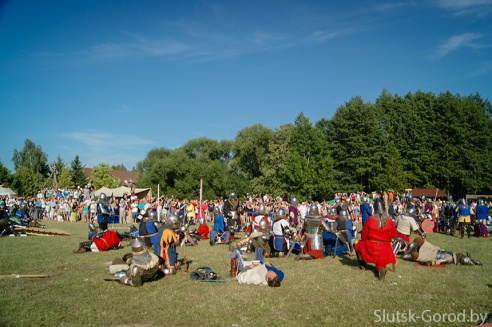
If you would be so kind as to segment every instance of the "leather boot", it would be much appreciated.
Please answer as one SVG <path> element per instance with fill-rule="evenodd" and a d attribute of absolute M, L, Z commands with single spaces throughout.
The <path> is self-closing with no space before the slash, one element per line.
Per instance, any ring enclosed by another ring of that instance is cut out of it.
<path fill-rule="evenodd" d="M 378 271 L 378 280 L 380 281 L 384 280 L 386 273 L 386 269 L 384 268 L 379 268 Z"/>
<path fill-rule="evenodd" d="M 231 277 L 236 277 L 237 273 L 236 263 L 236 259 L 232 258 L 234 259 L 231 259 L 231 264 L 230 277 L 233 278 Z"/>

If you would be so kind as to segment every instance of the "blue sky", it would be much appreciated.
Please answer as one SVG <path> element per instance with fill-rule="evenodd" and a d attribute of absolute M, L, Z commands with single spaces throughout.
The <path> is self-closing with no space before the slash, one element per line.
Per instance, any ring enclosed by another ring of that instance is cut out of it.
<path fill-rule="evenodd" d="M 13 172 L 12 156 L 15 149 L 21 150 L 27 137 L 42 148 L 51 164 L 59 155 L 67 164 L 78 155 L 85 166 L 90 167 L 104 162 L 112 165 L 123 164 L 129 169 L 145 158 L 149 150 L 158 147 L 173 149 L 199 137 L 233 140 L 239 130 L 257 123 L 272 129 L 294 121 L 301 111 L 314 123 L 322 118 L 331 118 L 338 108 L 353 97 L 360 96 L 367 102 L 373 102 L 385 88 L 392 94 L 402 95 L 419 90 L 437 93 L 448 91 L 465 95 L 479 93 L 483 98 L 492 100 L 492 0 L 364 1 L 106 1 L 50 1 L 2 0 L 0 5 L 0 106 L 2 119 L 0 161 Z"/>

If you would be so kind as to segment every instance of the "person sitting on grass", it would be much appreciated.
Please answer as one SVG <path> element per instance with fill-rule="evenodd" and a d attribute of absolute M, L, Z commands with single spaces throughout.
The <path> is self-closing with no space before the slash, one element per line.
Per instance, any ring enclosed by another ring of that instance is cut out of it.
<path fill-rule="evenodd" d="M 276 287 L 280 287 L 284 277 L 284 273 L 268 262 L 263 262 L 263 260 L 253 263 L 246 260 L 241 249 L 237 248 L 231 253 L 231 269 L 230 276 L 235 277 L 239 284 L 246 284 Z"/>
<path fill-rule="evenodd" d="M 439 265 L 442 264 L 453 263 L 456 265 L 482 265 L 482 263 L 472 258 L 468 252 L 455 253 L 450 251 L 443 250 L 418 236 L 409 244 L 403 255 L 399 256 L 403 259 L 415 261 L 427 266 Z"/>

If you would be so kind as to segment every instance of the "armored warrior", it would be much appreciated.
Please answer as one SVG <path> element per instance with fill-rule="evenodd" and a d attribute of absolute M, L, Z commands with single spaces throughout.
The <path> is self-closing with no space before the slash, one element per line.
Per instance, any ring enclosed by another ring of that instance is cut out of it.
<path fill-rule="evenodd" d="M 107 230 L 110 219 L 111 213 L 110 209 L 108 205 L 108 199 L 106 194 L 105 193 L 101 193 L 98 200 L 96 207 L 97 221 L 99 228 L 103 231 Z"/>
<path fill-rule="evenodd" d="M 230 238 L 233 239 L 235 230 L 240 223 L 240 214 L 242 214 L 243 208 L 240 200 L 239 200 L 234 192 L 231 192 L 229 198 L 224 201 L 223 210 L 224 218 L 225 216 L 227 226 L 231 234 Z"/>
<path fill-rule="evenodd" d="M 83 242 L 79 243 L 79 248 L 72 253 L 98 252 L 107 251 L 112 249 L 116 249 L 121 247 L 121 242 L 122 236 L 116 232 L 112 230 L 106 230 L 102 231 L 97 229 L 93 223 L 90 223 L 89 226 L 90 231 L 89 236 L 90 241 Z"/>
<path fill-rule="evenodd" d="M 159 229 L 158 237 L 157 238 L 157 242 L 154 248 L 154 254 L 160 257 L 164 260 L 164 264 L 165 268 L 164 270 L 165 275 L 172 275 L 176 273 L 176 269 L 178 268 L 177 259 L 176 245 L 178 241 L 178 238 L 175 232 L 179 227 L 179 220 L 176 214 L 173 211 L 168 217 L 165 223 Z"/>
<path fill-rule="evenodd" d="M 455 209 L 458 214 L 458 221 L 460 232 L 460 237 L 464 238 L 465 228 L 469 239 L 471 235 L 471 230 L 470 226 L 471 220 L 471 215 L 474 214 L 474 210 L 468 205 L 464 199 L 461 199 L 457 202 L 459 202 L 459 206 Z"/>
<path fill-rule="evenodd" d="M 119 282 L 122 284 L 137 287 L 142 286 L 143 282 L 150 281 L 157 279 L 159 271 L 160 258 L 156 255 L 148 252 L 147 248 L 142 240 L 137 238 L 131 242 L 132 252 L 131 257 L 126 260 L 126 264 L 129 266 L 124 276 L 121 277 Z"/>
<path fill-rule="evenodd" d="M 472 258 L 468 252 L 455 253 L 441 249 L 438 247 L 433 245 L 419 236 L 417 236 L 412 243 L 411 242 L 401 257 L 402 259 L 416 261 L 425 265 L 435 265 L 451 263 L 458 265 L 482 265 L 482 263 Z"/>
<path fill-rule="evenodd" d="M 369 203 L 369 197 L 365 195 L 361 198 L 362 203 L 360 206 L 361 215 L 362 219 L 362 226 L 364 226 L 367 220 L 371 215 L 372 217 L 372 209 Z"/>
<path fill-rule="evenodd" d="M 216 242 L 225 243 L 229 243 L 230 239 L 230 232 L 226 228 L 225 219 L 221 212 L 219 207 L 217 205 L 214 209 L 214 223 L 209 235 L 209 243 L 212 247 Z"/>
<path fill-rule="evenodd" d="M 280 256 L 282 256 L 286 253 L 287 247 L 285 235 L 290 232 L 290 226 L 287 220 L 286 211 L 281 207 L 277 212 L 273 226 L 273 232 L 274 236 L 273 247 L 274 251 Z"/>
<path fill-rule="evenodd" d="M 396 229 L 392 220 L 387 218 L 382 201 L 374 201 L 374 212 L 373 216 L 369 217 L 361 231 L 361 240 L 355 245 L 359 266 L 353 268 L 364 270 L 367 262 L 375 264 L 379 280 L 383 280 L 386 274 L 386 265 L 396 263 L 391 244 L 391 240 L 396 238 Z"/>
<path fill-rule="evenodd" d="M 157 220 L 157 215 L 156 211 L 153 211 L 149 204 L 146 209 L 143 209 L 147 212 L 143 215 L 139 225 L 139 235 L 144 238 L 144 241 L 147 248 L 155 247 L 158 240 L 158 230 L 160 226 L 159 222 Z"/>
<path fill-rule="evenodd" d="M 290 206 L 288 208 L 289 220 L 290 224 L 292 224 L 295 226 L 297 226 L 299 222 L 298 219 L 299 214 L 298 210 L 299 202 L 297 198 L 296 197 L 292 197 L 290 202 Z"/>
<path fill-rule="evenodd" d="M 396 223 L 397 236 L 403 240 L 407 243 L 411 242 L 410 241 L 410 236 L 413 231 L 425 238 L 426 236 L 425 232 L 422 230 L 421 226 L 417 223 L 416 219 L 417 215 L 417 212 L 415 207 L 410 204 L 407 208 L 405 213 L 401 215 L 397 218 Z"/>

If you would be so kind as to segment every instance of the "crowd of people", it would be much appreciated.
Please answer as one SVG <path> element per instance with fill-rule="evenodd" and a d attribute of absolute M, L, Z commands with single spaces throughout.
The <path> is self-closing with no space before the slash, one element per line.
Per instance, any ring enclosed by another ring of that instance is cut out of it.
<path fill-rule="evenodd" d="M 198 224 L 198 236 L 209 241 L 210 245 L 220 242 L 228 244 L 231 252 L 231 277 L 236 277 L 239 282 L 262 285 L 279 286 L 284 276 L 283 272 L 263 260 L 268 257 L 289 255 L 294 248 L 298 253 L 297 259 L 316 259 L 326 255 L 325 244 L 331 238 L 335 240 L 334 256 L 337 246 L 345 248 L 344 254 L 357 257 L 357 269 L 364 270 L 367 263 L 374 263 L 378 279 L 383 280 L 386 274 L 386 265 L 395 263 L 395 255 L 426 263 L 430 262 L 468 264 L 480 263 L 466 254 L 453 255 L 424 241 L 425 234 L 419 222 L 427 217 L 436 223 L 446 217 L 452 220 L 463 238 L 466 232 L 470 235 L 472 219 L 486 226 L 492 204 L 480 199 L 467 204 L 462 198 L 456 202 L 450 197 L 447 201 L 396 193 L 391 190 L 367 194 L 363 192 L 334 194 L 334 201 L 300 201 L 295 197 L 284 195 L 277 196 L 248 194 L 240 200 L 233 192 L 228 198 L 199 201 L 195 199 L 155 198 L 139 198 L 133 191 L 120 198 L 107 197 L 104 193 L 96 198 L 93 188 L 89 184 L 76 190 L 47 188 L 39 191 L 36 197 L 26 199 L 18 197 L 0 198 L 0 209 L 9 210 L 13 207 L 25 214 L 40 219 L 88 223 L 98 236 L 89 242 L 82 242 L 75 252 L 102 251 L 119 246 L 120 238 L 108 232 L 108 224 L 139 224 L 141 242 L 132 242 L 133 261 L 129 258 L 123 263 L 136 268 L 128 269 L 121 279 L 123 284 L 139 286 L 147 268 L 155 272 L 157 264 L 165 275 L 173 275 L 180 266 L 177 258 L 176 245 L 181 242 L 187 226 Z M 245 232 L 244 238 L 233 244 L 235 232 Z M 243 251 L 255 254 L 255 260 L 251 262 L 246 260 Z M 360 222 L 362 226 L 360 240 L 357 236 L 357 228 L 353 225 Z M 430 250 L 431 254 L 422 259 L 425 248 Z M 416 233 L 418 237 L 410 243 L 411 233 Z M 149 249 L 153 249 L 153 255 L 147 255 Z M 98 232 L 93 226 L 98 223 Z M 212 228 L 208 229 L 207 223 L 211 223 Z"/>

